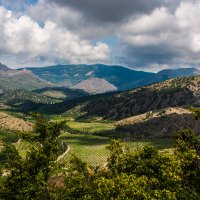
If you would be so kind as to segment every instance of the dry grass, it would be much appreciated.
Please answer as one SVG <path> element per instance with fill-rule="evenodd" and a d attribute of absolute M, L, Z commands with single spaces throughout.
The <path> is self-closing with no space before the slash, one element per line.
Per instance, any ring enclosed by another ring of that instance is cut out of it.
<path fill-rule="evenodd" d="M 170 107 L 157 111 L 152 111 L 142 114 L 131 117 L 121 120 L 116 123 L 116 125 L 120 125 L 132 123 L 132 124 L 146 121 L 150 119 L 156 118 L 160 118 L 159 117 L 168 115 L 173 114 L 181 115 L 184 114 L 191 114 L 191 112 L 187 109 L 182 108 L 178 107 Z"/>
<path fill-rule="evenodd" d="M 198 135 L 200 135 L 200 121 L 196 120 L 195 119 L 192 113 L 188 110 L 183 108 L 177 107 L 173 107 L 171 108 L 167 108 L 160 110 L 152 111 L 139 115 L 138 115 L 124 119 L 116 123 L 116 128 L 118 131 L 125 132 L 129 138 L 168 138 L 175 134 L 175 133 L 181 129 L 190 129 Z"/>
<path fill-rule="evenodd" d="M 27 132 L 32 130 L 32 125 L 33 127 L 32 123 L 26 121 L 22 119 L 17 118 L 13 116 L 6 114 L 8 113 L 0 112 L 0 128 L 11 130 L 20 131 L 25 131 Z"/>

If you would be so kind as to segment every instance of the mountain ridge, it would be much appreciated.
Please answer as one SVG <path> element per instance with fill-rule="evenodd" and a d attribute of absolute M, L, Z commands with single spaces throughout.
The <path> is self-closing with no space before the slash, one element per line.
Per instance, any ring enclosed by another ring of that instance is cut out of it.
<path fill-rule="evenodd" d="M 156 73 L 141 71 L 134 70 L 123 66 L 113 65 L 109 65 L 97 64 L 89 65 L 79 64 L 75 65 L 71 64 L 72 65 L 56 65 L 43 67 L 33 68 L 26 68 L 36 75 L 42 79 L 55 84 L 62 86 L 72 87 L 78 84 L 91 78 L 95 78 L 104 79 L 115 86 L 119 91 L 127 90 L 151 84 L 173 78 L 181 76 L 194 76 L 200 74 L 199 70 L 195 68 L 190 68 L 168 69 L 162 70 Z M 77 88 L 80 89 L 82 88 Z"/>
<path fill-rule="evenodd" d="M 39 68 L 27 68 L 30 70 L 36 75 L 45 80 L 59 85 L 71 87 L 81 82 L 89 79 L 90 78 L 97 78 L 104 79 L 119 89 L 117 90 L 122 90 L 126 89 L 126 85 L 127 85 L 134 80 L 137 80 L 142 79 L 148 77 L 154 73 L 133 70 L 126 68 L 122 66 L 117 66 L 115 65 L 111 66 L 99 64 L 89 65 L 85 65 L 79 64 L 81 65 L 56 65 L 47 67 Z"/>
<path fill-rule="evenodd" d="M 91 100 L 86 101 L 71 110 L 76 110 L 76 112 L 84 113 L 85 117 L 95 115 L 103 117 L 107 119 L 121 119 L 144 113 L 150 111 L 164 108 L 169 107 L 185 106 L 200 105 L 200 76 L 193 77 L 187 77 L 175 78 L 147 86 L 127 91 L 110 94 L 103 96 L 98 97 Z"/>

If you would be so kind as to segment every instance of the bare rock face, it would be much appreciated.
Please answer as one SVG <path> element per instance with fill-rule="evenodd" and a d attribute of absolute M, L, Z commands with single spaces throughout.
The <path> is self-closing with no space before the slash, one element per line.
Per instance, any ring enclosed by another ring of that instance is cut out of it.
<path fill-rule="evenodd" d="M 114 85 L 108 82 L 107 80 L 98 78 L 91 78 L 81 82 L 71 88 L 77 89 L 81 89 L 91 93 L 103 93 L 111 91 L 113 91 L 117 90 L 117 87 Z"/>

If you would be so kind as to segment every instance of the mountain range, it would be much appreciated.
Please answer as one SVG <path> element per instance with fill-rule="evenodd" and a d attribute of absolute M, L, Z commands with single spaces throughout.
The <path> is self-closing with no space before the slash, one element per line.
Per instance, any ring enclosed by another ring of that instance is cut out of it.
<path fill-rule="evenodd" d="M 96 65 L 59 65 L 47 67 L 37 68 L 28 68 L 30 71 L 42 79 L 43 79 L 49 82 L 63 86 L 70 87 L 72 87 L 78 84 L 86 84 L 83 81 L 91 80 L 91 78 L 99 78 L 95 80 L 99 82 L 101 78 L 103 82 L 107 81 L 108 85 L 111 84 L 115 86 L 117 91 L 118 90 L 123 90 L 127 89 L 132 81 L 136 81 L 150 77 L 153 73 L 132 70 L 121 66 L 111 66 L 99 64 L 94 64 Z M 88 81 L 88 87 L 93 87 L 94 82 Z M 111 91 L 109 85 L 107 91 Z M 112 91 L 113 87 L 111 87 Z"/>
<path fill-rule="evenodd" d="M 71 118 L 76 121 L 86 122 L 103 121 L 107 121 L 116 122 L 116 129 L 106 132 L 99 133 L 100 136 L 119 137 L 132 139 L 151 138 L 168 138 L 180 129 L 190 128 L 198 134 L 200 134 L 200 122 L 195 120 L 193 115 L 189 109 L 191 106 L 200 107 L 200 76 L 193 76 L 191 77 L 179 77 L 166 80 L 161 82 L 127 91 L 119 92 L 121 91 L 116 92 L 94 95 L 79 98 L 71 100 L 65 100 L 61 102 L 50 105 L 35 105 L 35 110 L 44 113 L 62 116 Z M 27 106 L 26 111 L 27 112 L 31 110 Z"/>
<path fill-rule="evenodd" d="M 194 68 L 182 68 L 174 70 L 163 70 L 157 73 L 151 73 L 129 69 L 122 66 L 111 66 L 99 64 L 89 65 L 58 65 L 46 67 L 19 69 L 11 69 L 5 65 L 0 64 L 0 98 L 1 102 L 15 104 L 24 103 L 25 101 L 37 103 L 48 104 L 56 103 L 77 98 L 81 98 L 93 94 L 128 90 L 170 79 L 171 78 L 182 76 L 191 76 L 198 75 L 200 71 Z"/>
<path fill-rule="evenodd" d="M 199 70 L 195 68 L 182 68 L 173 70 L 171 69 L 163 70 L 157 73 L 153 73 L 133 70 L 122 66 L 111 66 L 99 64 L 89 65 L 58 65 L 45 67 L 33 68 L 18 69 L 14 70 L 13 69 L 9 69 L 6 65 L 0 64 L 0 89 L 8 89 L 12 90 L 19 89 L 25 89 L 30 91 L 47 87 L 61 87 L 70 88 L 81 89 L 94 94 L 97 93 L 101 93 L 118 90 L 120 91 L 127 90 L 151 84 L 172 78 L 183 76 L 194 76 L 200 74 Z"/>
<path fill-rule="evenodd" d="M 4 111 L 17 112 L 28 114 L 31 111 L 41 112 L 41 113 L 72 117 L 75 120 L 91 121 L 92 120 L 107 120 L 116 121 L 116 129 L 112 134 L 119 132 L 125 136 L 134 138 L 141 137 L 167 137 L 180 128 L 192 127 L 197 133 L 200 125 L 193 119 L 192 114 L 187 110 L 191 106 L 200 106 L 200 81 L 199 70 L 194 68 L 182 68 L 174 70 L 163 70 L 157 73 L 151 73 L 132 70 L 121 66 L 91 65 L 58 65 L 49 67 L 20 69 L 10 69 L 6 66 L 1 64 L 0 73 L 0 109 Z M 172 125 L 175 120 L 176 126 Z"/>
<path fill-rule="evenodd" d="M 174 69 L 163 70 L 157 73 L 153 73 L 133 70 L 122 66 L 111 66 L 99 64 L 92 65 L 58 65 L 46 67 L 34 68 L 26 68 L 34 74 L 40 78 L 46 81 L 62 86 L 70 87 L 74 87 L 77 89 L 85 89 L 90 88 L 98 90 L 96 91 L 92 89 L 93 93 L 101 93 L 115 90 L 119 90 L 121 91 L 135 88 L 147 85 L 165 80 L 172 78 L 183 76 L 194 76 L 200 74 L 199 70 L 195 68 L 186 68 Z M 101 79 L 101 83 L 107 81 L 107 88 L 104 84 L 102 91 L 94 86 L 96 81 L 100 88 L 101 87 L 100 80 Z"/>

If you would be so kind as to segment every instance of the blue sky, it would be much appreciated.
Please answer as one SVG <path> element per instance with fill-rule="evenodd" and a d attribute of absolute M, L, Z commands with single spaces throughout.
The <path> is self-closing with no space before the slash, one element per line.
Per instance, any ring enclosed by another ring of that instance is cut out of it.
<path fill-rule="evenodd" d="M 61 64 L 70 63 L 74 64 L 81 63 L 86 64 L 99 63 L 123 65 L 134 69 L 150 71 L 157 71 L 168 68 L 191 67 L 195 67 L 199 68 L 200 64 L 200 0 L 139 0 L 80 0 L 17 0 L 13 1 L 9 0 L 0 0 L 0 62 L 4 63 L 13 68 L 33 66 L 42 66 L 61 63 Z"/>

